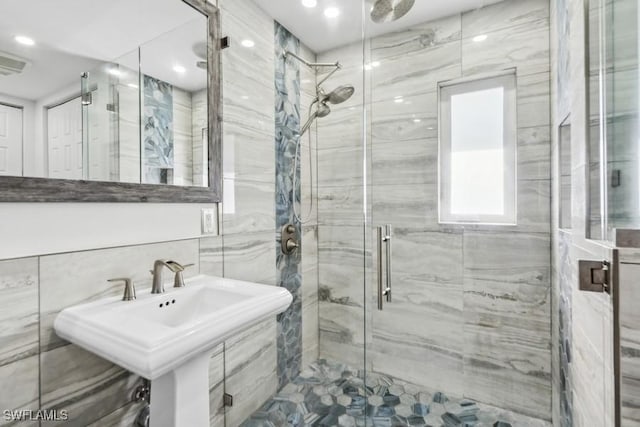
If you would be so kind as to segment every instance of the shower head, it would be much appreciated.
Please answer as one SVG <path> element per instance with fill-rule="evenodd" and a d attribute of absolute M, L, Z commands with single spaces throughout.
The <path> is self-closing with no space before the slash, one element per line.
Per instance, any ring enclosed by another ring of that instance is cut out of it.
<path fill-rule="evenodd" d="M 385 23 L 392 22 L 402 17 L 408 13 L 415 3 L 415 0 L 376 0 L 371 10 L 370 15 L 373 22 L 378 23 Z"/>
<path fill-rule="evenodd" d="M 351 85 L 342 85 L 335 89 L 327 95 L 319 88 L 319 98 L 323 104 L 327 102 L 333 104 L 339 104 L 344 102 L 350 98 L 354 94 L 355 88 Z"/>
<path fill-rule="evenodd" d="M 319 103 L 317 97 L 314 103 L 318 103 L 318 105 L 315 112 L 312 114 L 310 116 L 306 123 L 303 125 L 298 135 L 301 136 L 308 130 L 314 121 L 318 118 L 322 118 L 328 116 L 331 112 L 331 108 L 327 105 L 326 101 L 320 101 Z"/>
<path fill-rule="evenodd" d="M 318 105 L 316 113 L 316 118 L 322 118 L 327 116 L 331 113 L 331 109 L 330 108 L 326 103 L 327 102 L 322 102 Z"/>
<path fill-rule="evenodd" d="M 310 111 L 314 104 L 317 104 L 316 110 L 302 127 L 299 133 L 299 137 L 303 135 L 317 118 L 322 118 L 327 116 L 332 112 L 328 104 L 339 104 L 344 102 L 350 98 L 354 94 L 355 90 L 352 85 L 342 85 L 327 94 L 324 91 L 320 86 L 317 87 L 318 95 L 310 106 Z"/>

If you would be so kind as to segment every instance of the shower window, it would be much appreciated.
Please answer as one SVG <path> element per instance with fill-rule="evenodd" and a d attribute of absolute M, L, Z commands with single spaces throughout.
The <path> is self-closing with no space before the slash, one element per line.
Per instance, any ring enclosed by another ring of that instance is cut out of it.
<path fill-rule="evenodd" d="M 469 81 L 449 82 L 440 85 L 440 150 L 439 154 L 440 170 L 439 184 L 440 188 L 439 219 L 441 223 L 480 223 L 514 225 L 516 220 L 516 74 L 508 73 L 503 75 Z"/>

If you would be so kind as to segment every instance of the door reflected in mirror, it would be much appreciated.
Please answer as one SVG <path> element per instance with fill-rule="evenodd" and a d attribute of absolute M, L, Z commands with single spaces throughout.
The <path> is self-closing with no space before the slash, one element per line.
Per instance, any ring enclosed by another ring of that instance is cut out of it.
<path fill-rule="evenodd" d="M 206 16 L 182 1 L 172 0 L 64 0 L 53 2 L 46 0 L 5 0 L 0 17 L 0 175 L 134 183 L 209 186 L 206 131 L 208 127 L 207 82 L 208 21 Z"/>

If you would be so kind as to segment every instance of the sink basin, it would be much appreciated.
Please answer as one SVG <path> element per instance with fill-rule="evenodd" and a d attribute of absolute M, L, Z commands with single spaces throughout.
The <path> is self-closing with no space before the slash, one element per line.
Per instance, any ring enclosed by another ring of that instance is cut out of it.
<path fill-rule="evenodd" d="M 60 312 L 55 320 L 54 329 L 59 336 L 147 379 L 152 380 L 151 426 L 197 427 L 209 425 L 208 366 L 212 350 L 230 336 L 252 325 L 284 311 L 292 301 L 291 294 L 285 288 L 223 278 L 202 275 L 185 281 L 185 288 L 170 288 L 163 294 L 140 293 L 136 301 L 122 301 L 120 297 L 114 297 L 68 308 Z"/>

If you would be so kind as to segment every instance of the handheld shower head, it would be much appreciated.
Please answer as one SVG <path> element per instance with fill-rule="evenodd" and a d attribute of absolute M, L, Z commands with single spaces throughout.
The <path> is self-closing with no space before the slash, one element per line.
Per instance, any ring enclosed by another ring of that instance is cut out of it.
<path fill-rule="evenodd" d="M 320 103 L 319 103 L 317 108 L 316 115 L 317 118 L 321 118 L 325 117 L 329 115 L 331 111 L 330 107 L 324 101 Z"/>
<path fill-rule="evenodd" d="M 326 101 L 320 101 L 320 103 L 317 98 L 313 103 L 318 103 L 318 105 L 315 112 L 312 114 L 310 116 L 306 123 L 303 125 L 298 135 L 301 136 L 305 133 L 316 119 L 325 117 L 329 115 L 331 111 L 330 107 L 326 103 Z"/>
<path fill-rule="evenodd" d="M 338 104 L 342 103 L 346 101 L 353 95 L 355 90 L 352 85 L 342 85 L 335 89 L 327 95 L 320 89 L 320 96 L 321 102 L 328 102 L 332 104 Z"/>

